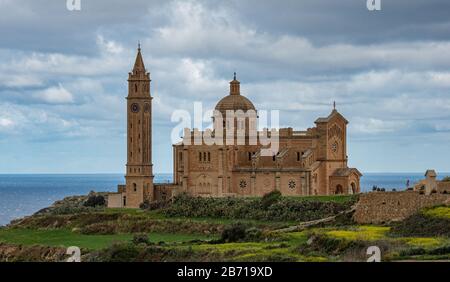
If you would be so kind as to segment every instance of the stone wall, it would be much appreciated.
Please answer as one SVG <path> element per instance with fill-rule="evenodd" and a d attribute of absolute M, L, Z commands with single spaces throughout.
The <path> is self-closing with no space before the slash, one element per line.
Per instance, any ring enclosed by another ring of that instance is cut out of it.
<path fill-rule="evenodd" d="M 178 185 L 174 184 L 167 184 L 155 183 L 154 186 L 154 200 L 157 201 L 163 201 L 167 200 L 171 198 L 177 194 L 180 188 Z"/>
<path fill-rule="evenodd" d="M 441 181 L 437 183 L 437 192 L 440 193 L 445 193 L 450 194 L 450 182 L 448 181 L 445 182 Z"/>
<path fill-rule="evenodd" d="M 402 220 L 423 208 L 437 205 L 450 204 L 450 194 L 434 194 L 428 195 L 420 194 L 415 191 L 403 191 L 401 192 L 373 192 L 361 194 L 353 217 L 356 222 L 362 224 L 378 224 L 393 221 L 397 221 Z"/>
<path fill-rule="evenodd" d="M 123 198 L 125 195 L 125 193 L 109 193 L 107 199 L 108 197 L 108 203 L 107 207 L 110 208 L 123 208 Z"/>

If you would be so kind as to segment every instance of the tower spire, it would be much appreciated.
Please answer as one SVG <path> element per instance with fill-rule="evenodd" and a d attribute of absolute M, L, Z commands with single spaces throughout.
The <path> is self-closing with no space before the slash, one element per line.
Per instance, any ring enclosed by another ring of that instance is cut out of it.
<path fill-rule="evenodd" d="M 145 73 L 145 67 L 141 53 L 140 43 L 138 43 L 138 50 L 135 62 L 133 69 L 133 73 L 136 73 L 141 72 Z"/>

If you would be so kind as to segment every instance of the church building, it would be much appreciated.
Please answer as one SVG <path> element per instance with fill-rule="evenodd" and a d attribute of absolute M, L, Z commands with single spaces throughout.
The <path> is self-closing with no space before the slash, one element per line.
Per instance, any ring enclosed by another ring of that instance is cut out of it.
<path fill-rule="evenodd" d="M 196 134 L 205 134 L 196 130 L 186 130 L 183 141 L 173 145 L 173 183 L 153 183 L 152 156 L 152 98 L 150 92 L 150 75 L 145 69 L 140 47 L 138 51 L 133 69 L 128 78 L 127 115 L 127 144 L 126 185 L 118 185 L 118 192 L 108 195 L 108 207 L 125 207 L 138 208 L 142 203 L 165 199 L 182 192 L 197 196 L 223 197 L 228 196 L 260 196 L 277 189 L 284 195 L 299 196 L 345 194 L 360 193 L 360 178 L 362 174 L 355 168 L 348 168 L 347 143 L 347 128 L 348 122 L 334 107 L 328 116 L 316 119 L 314 126 L 304 131 L 297 131 L 290 127 L 277 129 L 278 150 L 271 155 L 261 153 L 266 146 L 257 141 L 251 145 L 249 141 L 242 144 L 237 142 L 208 145 L 203 140 L 199 143 L 194 140 Z M 242 123 L 237 117 L 229 124 L 228 114 L 235 112 L 258 112 L 253 103 L 240 92 L 240 83 L 235 77 L 230 83 L 229 93 L 216 104 L 213 120 L 212 135 L 221 133 L 225 139 L 229 130 L 236 131 L 243 128 L 244 140 L 249 140 L 254 131 L 258 135 L 272 133 L 256 131 L 255 121 L 245 117 Z"/>

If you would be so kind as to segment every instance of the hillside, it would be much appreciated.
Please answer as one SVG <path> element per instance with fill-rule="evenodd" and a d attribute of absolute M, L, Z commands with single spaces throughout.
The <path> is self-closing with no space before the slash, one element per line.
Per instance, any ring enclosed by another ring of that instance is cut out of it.
<path fill-rule="evenodd" d="M 277 232 L 299 223 L 336 215 L 348 210 L 355 204 L 358 196 L 286 197 L 271 194 L 263 198 L 197 198 L 181 195 L 172 202 L 156 205 L 148 205 L 142 209 L 106 209 L 100 195 L 93 195 L 68 198 L 29 217 L 15 221 L 0 230 L 0 261 L 62 261 L 66 259 L 65 251 L 68 246 L 77 246 L 82 249 L 82 261 L 363 261 L 367 260 L 366 250 L 370 246 L 379 246 L 382 252 L 382 260 L 450 260 L 450 208 L 444 206 L 425 209 L 401 222 L 382 225 L 358 225 L 353 222 L 350 214 L 339 215 L 333 221 L 290 232 Z"/>

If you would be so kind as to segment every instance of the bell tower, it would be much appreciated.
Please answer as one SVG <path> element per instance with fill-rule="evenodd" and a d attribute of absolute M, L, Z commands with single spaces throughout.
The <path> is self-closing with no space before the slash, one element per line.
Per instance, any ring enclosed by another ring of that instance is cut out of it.
<path fill-rule="evenodd" d="M 139 208 L 139 205 L 146 200 L 153 201 L 153 186 L 152 153 L 152 98 L 150 94 L 150 73 L 146 72 L 139 45 L 135 63 L 132 72 L 129 73 L 128 80 L 127 113 L 127 153 L 126 176 L 126 190 L 124 202 L 124 207 L 135 208 Z"/>

